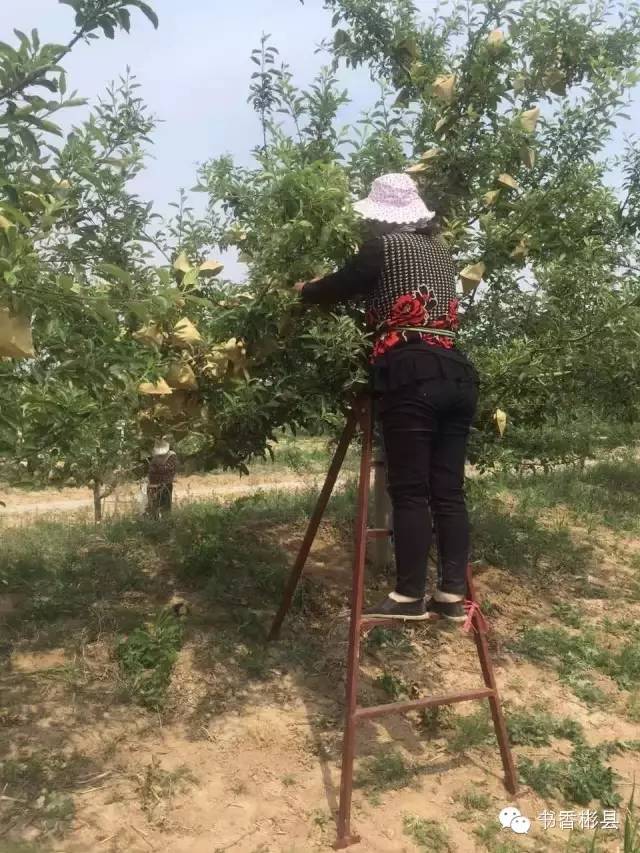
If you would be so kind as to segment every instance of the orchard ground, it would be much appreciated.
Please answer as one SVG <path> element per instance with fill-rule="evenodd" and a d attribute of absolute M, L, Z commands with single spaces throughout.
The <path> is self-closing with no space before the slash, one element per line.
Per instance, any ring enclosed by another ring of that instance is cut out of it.
<path fill-rule="evenodd" d="M 353 502 L 353 456 L 316 542 L 298 601 L 278 643 L 266 645 L 265 636 L 329 457 L 321 442 L 287 442 L 273 465 L 260 466 L 243 482 L 222 474 L 181 479 L 182 499 L 170 520 L 155 524 L 127 511 L 126 489 L 118 512 L 98 528 L 82 517 L 63 516 L 57 503 L 84 497 L 52 494 L 51 519 L 15 513 L 4 522 L 0 574 L 0 853 L 168 850 L 174 852 L 303 853 L 331 849 L 338 796 Z M 486 710 L 477 705 L 384 719 L 361 727 L 353 815 L 363 851 L 511 851 L 621 850 L 626 808 L 640 770 L 640 464 L 632 454 L 590 466 L 522 477 L 486 476 L 469 481 L 477 581 L 491 629 L 489 637 L 522 784 L 515 801 L 502 788 L 499 756 Z M 459 629 L 424 627 L 370 633 L 362 658 L 361 701 L 371 704 L 481 683 L 474 645 Z M 498 812 L 513 801 L 532 822 L 530 834 L 520 837 L 498 825 Z M 602 823 L 604 811 L 615 812 L 621 831 L 582 829 L 586 811 Z M 387 586 L 387 578 L 368 573 L 368 595 L 373 599 Z M 2 491 L 9 512 L 19 505 L 15 492 Z M 555 812 L 556 826 L 545 828 L 538 815 Z M 21 494 L 23 502 L 42 506 L 42 494 Z M 240 487 L 248 491 L 240 498 L 223 490 Z"/>

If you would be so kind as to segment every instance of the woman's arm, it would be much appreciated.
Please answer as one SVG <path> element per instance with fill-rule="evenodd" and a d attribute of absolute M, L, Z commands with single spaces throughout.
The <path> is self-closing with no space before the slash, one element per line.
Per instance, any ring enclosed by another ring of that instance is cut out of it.
<path fill-rule="evenodd" d="M 356 254 L 346 262 L 344 266 L 335 272 L 324 277 L 308 282 L 298 282 L 294 287 L 300 293 L 302 301 L 309 304 L 328 304 L 353 299 L 366 293 L 374 286 L 382 270 L 384 259 L 384 254 L 382 240 L 378 238 L 366 242 Z"/>

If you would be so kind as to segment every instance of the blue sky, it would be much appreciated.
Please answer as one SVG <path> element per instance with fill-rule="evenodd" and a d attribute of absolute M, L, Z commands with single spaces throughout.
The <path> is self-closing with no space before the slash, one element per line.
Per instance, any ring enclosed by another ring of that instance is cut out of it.
<path fill-rule="evenodd" d="M 190 188 L 194 183 L 197 163 L 219 154 L 231 153 L 238 162 L 247 163 L 252 147 L 259 142 L 259 121 L 246 101 L 252 65 L 248 58 L 264 31 L 269 32 L 301 84 L 308 84 L 327 57 L 313 52 L 319 41 L 330 33 L 330 15 L 318 0 L 253 0 L 150 0 L 161 21 L 157 32 L 142 14 L 133 10 L 132 34 L 120 33 L 114 41 L 102 39 L 89 45 L 79 44 L 64 63 L 69 73 L 69 87 L 77 89 L 81 95 L 93 100 L 129 65 L 142 85 L 141 93 L 152 111 L 161 121 L 154 135 L 155 142 L 147 170 L 137 182 L 136 189 L 143 198 L 153 201 L 159 213 L 167 213 L 169 202 L 175 200 L 178 187 Z M 65 42 L 73 29 L 73 11 L 54 0 L 0 0 L 0 38 L 13 41 L 13 27 L 29 31 L 36 25 L 43 40 Z M 340 116 L 346 124 L 374 102 L 378 92 L 365 71 L 341 71 L 341 78 L 353 99 Z M 619 130 L 616 143 L 608 151 L 617 148 L 623 133 L 640 124 L 640 100 L 636 98 L 631 114 L 634 120 Z M 225 272 L 236 279 L 241 269 L 231 260 Z M 426 14 L 435 4 L 430 0 L 421 0 L 418 4 Z M 75 111 L 74 120 L 82 119 L 83 109 Z"/>

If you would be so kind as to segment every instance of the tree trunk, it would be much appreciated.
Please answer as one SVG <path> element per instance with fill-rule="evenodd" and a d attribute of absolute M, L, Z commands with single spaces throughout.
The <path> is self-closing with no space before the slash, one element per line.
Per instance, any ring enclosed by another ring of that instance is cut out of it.
<path fill-rule="evenodd" d="M 94 479 L 93 488 L 94 518 L 95 524 L 101 523 L 102 519 L 103 497 L 101 493 L 101 483 L 95 480 Z"/>

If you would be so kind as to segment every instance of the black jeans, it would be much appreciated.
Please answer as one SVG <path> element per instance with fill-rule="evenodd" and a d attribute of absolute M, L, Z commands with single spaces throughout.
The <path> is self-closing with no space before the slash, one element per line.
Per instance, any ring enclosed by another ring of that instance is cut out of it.
<path fill-rule="evenodd" d="M 386 452 L 388 485 L 393 509 L 393 526 L 397 576 L 396 593 L 417 598 L 425 595 L 428 556 L 432 537 L 432 513 L 435 521 L 438 555 L 438 589 L 449 593 L 464 594 L 466 590 L 466 567 L 469 556 L 469 523 L 464 494 L 464 470 L 467 441 L 477 402 L 478 384 L 461 368 L 457 379 L 448 371 L 449 377 L 422 380 L 382 395 L 379 408 Z"/>

